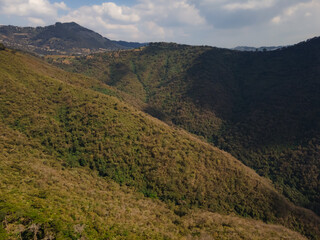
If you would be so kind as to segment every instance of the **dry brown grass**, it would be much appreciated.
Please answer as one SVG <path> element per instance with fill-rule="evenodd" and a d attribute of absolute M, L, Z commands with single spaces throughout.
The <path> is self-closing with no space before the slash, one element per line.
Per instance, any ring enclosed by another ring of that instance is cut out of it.
<path fill-rule="evenodd" d="M 245 239 L 249 240 L 268 239 L 285 239 L 289 240 L 294 239 L 301 240 L 306 238 L 290 230 L 283 228 L 283 226 L 263 223 L 262 221 L 259 221 L 236 217 L 237 216 L 226 216 L 215 213 L 206 212 L 202 211 L 196 211 L 183 218 L 183 225 L 185 228 L 192 229 L 192 234 L 186 238 L 189 239 L 232 239 Z"/>

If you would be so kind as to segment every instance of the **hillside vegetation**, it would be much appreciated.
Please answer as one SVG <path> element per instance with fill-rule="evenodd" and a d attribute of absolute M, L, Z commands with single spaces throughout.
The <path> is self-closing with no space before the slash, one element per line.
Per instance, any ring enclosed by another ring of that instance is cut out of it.
<path fill-rule="evenodd" d="M 269 52 L 244 52 L 206 47 L 195 47 L 173 44 L 155 43 L 139 51 L 129 51 L 96 55 L 76 58 L 67 64 L 58 64 L 62 67 L 68 70 L 96 77 L 102 81 L 130 94 L 146 103 L 141 109 L 162 120 L 182 127 L 188 131 L 204 137 L 216 146 L 230 153 L 248 166 L 253 168 L 261 175 L 271 179 L 277 187 L 279 191 L 295 203 L 313 210 L 319 214 L 320 192 L 320 82 L 320 39 L 316 38 L 287 48 Z M 56 59 L 57 64 L 62 60 Z"/>
<path fill-rule="evenodd" d="M 3 236 L 19 234 L 26 239 L 36 233 L 48 235 L 52 232 L 61 239 L 81 237 L 83 232 L 90 238 L 106 239 L 107 234 L 122 235 L 126 238 L 173 238 L 189 234 L 197 236 L 204 234 L 235 237 L 239 234 L 250 234 L 252 238 L 293 233 L 281 227 L 272 226 L 264 228 L 262 223 L 257 223 L 262 232 L 256 233 L 250 227 L 252 221 L 231 216 L 225 218 L 212 214 L 233 214 L 270 223 L 277 223 L 299 232 L 312 239 L 319 239 L 319 218 L 310 211 L 296 207 L 279 194 L 266 179 L 262 178 L 228 154 L 203 142 L 183 131 L 174 129 L 120 101 L 116 97 L 108 95 L 112 89 L 92 79 L 68 73 L 50 66 L 33 57 L 9 50 L 0 51 L 0 83 L 1 158 L 1 198 L 0 205 Z M 149 212 L 142 207 L 150 204 Z M 145 220 L 136 220 L 146 214 Z M 106 207 L 114 202 L 114 208 Z"/>
<path fill-rule="evenodd" d="M 126 186 L 121 187 L 112 180 L 100 177 L 92 170 L 76 168 L 66 168 L 62 162 L 44 153 L 43 147 L 27 138 L 22 134 L 7 127 L 1 123 L 0 149 L 0 222 L 0 238 L 5 240 L 14 239 L 102 239 L 199 239 L 205 237 L 209 239 L 278 239 L 282 238 L 293 239 L 306 239 L 300 235 L 281 226 L 266 224 L 259 221 L 241 218 L 234 216 L 227 216 L 196 210 L 192 211 L 183 217 L 178 216 L 164 204 L 157 200 L 146 198 L 140 193 L 135 193 Z"/>

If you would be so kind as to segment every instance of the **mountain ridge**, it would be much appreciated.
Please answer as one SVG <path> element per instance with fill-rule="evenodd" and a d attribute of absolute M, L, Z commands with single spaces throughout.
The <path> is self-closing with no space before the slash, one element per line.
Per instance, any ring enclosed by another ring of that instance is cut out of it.
<path fill-rule="evenodd" d="M 70 55 L 75 54 L 80 55 L 106 51 L 128 49 L 144 46 L 145 44 L 125 42 L 126 41 L 112 41 L 89 29 L 85 28 L 74 22 L 64 23 L 57 22 L 53 25 L 42 27 L 28 27 L 4 26 L 0 26 L 0 40 L 7 46 L 43 55 L 49 54 L 50 55 Z"/>

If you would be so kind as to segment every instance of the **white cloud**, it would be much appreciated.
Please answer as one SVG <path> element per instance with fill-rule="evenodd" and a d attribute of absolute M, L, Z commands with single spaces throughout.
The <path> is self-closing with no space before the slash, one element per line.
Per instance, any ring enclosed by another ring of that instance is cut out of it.
<path fill-rule="evenodd" d="M 306 19 L 320 13 L 320 2 L 315 0 L 313 0 L 308 2 L 298 3 L 287 8 L 283 10 L 283 12 L 277 16 L 272 19 L 271 22 L 275 24 L 284 24 L 287 22 L 293 22 L 298 20 L 302 22 L 301 23 L 305 20 L 310 21 L 310 19 Z M 301 25 L 300 23 L 298 26 Z"/>
<path fill-rule="evenodd" d="M 133 10 L 128 7 L 120 6 L 119 6 L 112 2 L 105 2 L 107 3 L 102 3 L 102 5 L 94 5 L 92 8 L 93 12 L 97 13 L 98 15 L 107 17 L 117 21 L 132 22 L 136 22 L 140 20 L 139 16 L 133 12 Z"/>
<path fill-rule="evenodd" d="M 37 26 L 41 26 L 45 25 L 45 24 L 44 20 L 40 18 L 28 17 L 29 24 L 30 23 L 33 25 Z"/>
<path fill-rule="evenodd" d="M 198 25 L 205 24 L 205 20 L 200 14 L 198 9 L 192 4 L 187 0 L 170 1 L 166 0 L 140 0 L 140 4 L 136 5 L 135 9 L 144 19 L 148 19 L 163 25 L 167 24 L 171 26 L 175 25 L 194 26 Z"/>
<path fill-rule="evenodd" d="M 68 8 L 64 2 L 61 2 L 52 4 L 47 0 L 0 0 L 0 15 L 24 17 L 27 21 L 33 25 L 43 25 L 48 22 L 49 22 L 58 17 L 58 9 L 64 10 L 68 10 Z"/>
<path fill-rule="evenodd" d="M 59 2 L 55 2 L 54 5 L 57 9 L 65 10 L 69 10 L 69 9 L 65 3 L 63 2 L 57 3 Z"/>
<path fill-rule="evenodd" d="M 308 12 L 307 13 L 306 11 L 305 16 L 308 17 L 312 16 L 312 13 Z"/>
<path fill-rule="evenodd" d="M 55 10 L 48 1 L 44 0 L 26 0 L 24 1 L 2 1 L 3 6 L 1 7 L 2 11 L 2 13 L 7 14 L 21 16 L 42 15 L 48 15 L 52 16 L 56 14 Z"/>
<path fill-rule="evenodd" d="M 250 10 L 248 9 L 254 10 L 267 8 L 272 6 L 275 4 L 275 0 L 250 0 L 246 2 L 236 3 L 229 3 L 223 6 L 224 9 L 233 11 L 236 10 Z"/>
<path fill-rule="evenodd" d="M 279 24 L 282 20 L 281 16 L 277 16 L 273 18 L 272 17 L 271 22 L 275 24 Z"/>

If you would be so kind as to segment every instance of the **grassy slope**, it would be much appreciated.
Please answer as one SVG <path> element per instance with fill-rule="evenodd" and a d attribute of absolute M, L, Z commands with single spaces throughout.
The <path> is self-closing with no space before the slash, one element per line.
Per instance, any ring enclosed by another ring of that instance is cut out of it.
<path fill-rule="evenodd" d="M 298 231 L 311 238 L 319 238 L 319 218 L 312 213 L 294 206 L 277 193 L 270 184 L 228 154 L 210 146 L 182 131 L 175 130 L 160 122 L 153 119 L 121 102 L 117 98 L 103 94 L 86 87 L 87 83 L 96 84 L 94 80 L 66 73 L 50 67 L 35 58 L 18 53 L 14 54 L 9 51 L 1 51 L 0 55 L 1 59 L 1 85 L 0 118 L 4 128 L 21 135 L 36 147 L 35 153 L 37 161 L 48 158 L 54 159 L 72 173 L 82 175 L 82 171 L 97 170 L 100 175 L 141 192 L 146 196 L 163 201 L 176 216 L 187 217 L 191 209 L 201 208 L 220 213 L 232 213 L 281 224 Z M 29 148 L 22 148 L 13 159 L 26 159 L 30 153 Z M 4 209 L 8 208 L 5 203 L 9 197 L 14 201 L 21 193 L 21 189 L 4 196 Z M 40 212 L 46 211 L 52 205 L 42 208 L 41 204 L 47 204 L 48 201 L 42 201 L 41 197 L 51 193 L 40 193 Z M 83 194 L 91 186 L 84 187 L 84 191 L 76 194 Z M 9 209 L 4 215 L 12 213 L 16 212 Z M 70 84 L 73 79 L 78 79 L 75 84 Z M 8 152 L 10 161 L 11 151 L 9 146 Z M 11 147 L 15 149 L 17 144 L 13 143 Z M 80 165 L 88 170 L 80 170 Z M 36 203 L 31 209 L 39 207 Z M 79 177 L 75 176 L 74 181 L 78 181 Z M 38 190 L 30 188 L 30 192 Z M 13 203 L 13 207 L 20 204 Z M 37 164 L 31 164 L 36 168 Z M 71 200 L 69 195 L 67 202 Z M 29 200 L 24 204 L 30 204 Z M 3 222 L 8 221 L 4 217 Z"/>
<path fill-rule="evenodd" d="M 238 158 L 247 165 L 255 169 L 258 173 L 271 179 L 282 193 L 297 204 L 308 207 L 319 213 L 320 191 L 319 173 L 320 169 L 319 154 L 320 135 L 319 96 L 319 39 L 315 39 L 280 51 L 261 53 L 250 53 L 202 47 L 192 47 L 169 44 L 159 44 L 153 45 L 139 52 L 133 51 L 105 54 L 75 59 L 71 65 L 63 65 L 66 69 L 97 77 L 101 80 L 131 94 L 131 85 L 139 86 L 143 90 L 135 92 L 135 96 L 148 104 L 141 109 L 163 120 L 176 124 L 191 132 L 202 136 Z M 139 80 L 126 84 L 134 73 Z M 116 78 L 112 72 L 118 72 Z"/>
<path fill-rule="evenodd" d="M 144 198 L 142 194 L 136 194 L 125 187 L 121 187 L 112 181 L 100 177 L 93 171 L 78 168 L 74 169 L 66 168 L 58 161 L 51 156 L 45 154 L 42 146 L 31 141 L 22 134 L 6 127 L 1 124 L 1 175 L 1 197 L 0 209 L 2 225 L 5 229 L 10 239 L 19 239 L 19 234 L 25 239 L 29 239 L 33 236 L 32 225 L 37 225 L 39 229 L 38 238 L 42 239 L 46 236 L 54 236 L 58 239 L 73 239 L 84 236 L 90 239 L 104 239 L 115 236 L 122 237 L 127 239 L 142 238 L 146 239 L 153 238 L 177 237 L 179 228 L 172 223 L 176 218 L 173 213 L 158 201 L 154 201 Z"/>
<path fill-rule="evenodd" d="M 77 168 L 72 169 L 64 167 L 61 162 L 44 153 L 42 146 L 31 141 L 22 134 L 7 127 L 1 123 L 0 150 L 0 190 L 0 239 L 32 239 L 36 233 L 37 239 L 76 239 L 80 238 L 89 239 L 178 239 L 184 237 L 196 239 L 204 236 L 208 239 L 278 239 L 282 238 L 293 239 L 305 239 L 302 236 L 281 226 L 266 224 L 259 221 L 195 210 L 181 218 L 160 201 L 146 198 L 140 193 L 135 193 L 125 186 L 121 187 L 112 180 L 100 177 L 92 170 Z"/>

